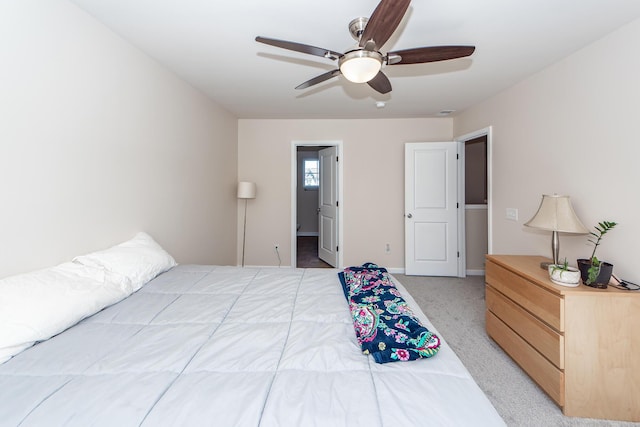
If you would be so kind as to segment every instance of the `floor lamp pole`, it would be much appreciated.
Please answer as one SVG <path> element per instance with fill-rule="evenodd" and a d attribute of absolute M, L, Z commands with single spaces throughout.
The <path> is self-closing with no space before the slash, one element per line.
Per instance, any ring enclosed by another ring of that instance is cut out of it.
<path fill-rule="evenodd" d="M 245 252 L 246 232 L 246 227 L 247 207 L 247 203 L 248 199 L 245 198 L 244 201 L 245 201 L 244 214 L 244 220 L 243 235 L 242 256 L 242 267 L 244 267 L 245 263 Z"/>
<path fill-rule="evenodd" d="M 237 198 L 244 199 L 245 204 L 244 209 L 244 221 L 242 241 L 242 267 L 246 266 L 245 265 L 245 258 L 246 236 L 247 210 L 248 199 L 254 199 L 256 196 L 256 184 L 252 182 L 247 182 L 243 181 L 238 183 Z"/>

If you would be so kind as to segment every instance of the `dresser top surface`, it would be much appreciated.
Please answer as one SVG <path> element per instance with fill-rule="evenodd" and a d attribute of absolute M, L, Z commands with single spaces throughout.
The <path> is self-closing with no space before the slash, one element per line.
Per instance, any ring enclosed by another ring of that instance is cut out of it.
<path fill-rule="evenodd" d="M 529 280 L 533 281 L 555 293 L 564 295 L 570 293 L 605 293 L 631 295 L 640 296 L 640 292 L 626 291 L 610 286 L 605 289 L 599 289 L 586 286 L 582 283 L 576 287 L 569 287 L 556 284 L 550 281 L 548 271 L 540 267 L 540 262 L 551 262 L 551 260 L 542 256 L 520 255 L 486 255 L 487 259 L 522 276 Z"/>

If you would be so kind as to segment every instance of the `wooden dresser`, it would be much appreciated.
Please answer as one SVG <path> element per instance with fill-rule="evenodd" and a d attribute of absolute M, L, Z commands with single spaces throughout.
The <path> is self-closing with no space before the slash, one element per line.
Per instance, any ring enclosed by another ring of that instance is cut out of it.
<path fill-rule="evenodd" d="M 549 260 L 539 256 L 488 255 L 486 266 L 486 331 L 562 409 L 564 414 L 570 416 L 632 421 L 640 421 L 640 292 L 623 291 L 610 287 L 602 291 L 582 285 L 573 288 L 556 285 L 549 280 L 547 271 L 540 268 L 540 262 Z"/>

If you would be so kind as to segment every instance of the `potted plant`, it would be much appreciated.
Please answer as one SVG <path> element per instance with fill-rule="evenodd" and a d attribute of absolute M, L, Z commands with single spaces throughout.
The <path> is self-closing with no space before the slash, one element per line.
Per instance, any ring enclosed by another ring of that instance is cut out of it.
<path fill-rule="evenodd" d="M 577 259 L 578 267 L 581 273 L 581 278 L 584 284 L 596 288 L 607 288 L 609 282 L 611 278 L 613 267 L 610 263 L 599 260 L 595 255 L 597 249 L 600 244 L 602 239 L 605 234 L 616 226 L 617 222 L 607 221 L 599 222 L 595 227 L 595 232 L 590 232 L 589 242 L 593 244 L 594 246 L 590 259 Z"/>
<path fill-rule="evenodd" d="M 559 285 L 566 286 L 575 287 L 579 285 L 580 278 L 581 276 L 580 271 L 576 268 L 568 266 L 566 257 L 563 264 L 550 264 L 548 267 L 549 276 L 551 281 Z"/>

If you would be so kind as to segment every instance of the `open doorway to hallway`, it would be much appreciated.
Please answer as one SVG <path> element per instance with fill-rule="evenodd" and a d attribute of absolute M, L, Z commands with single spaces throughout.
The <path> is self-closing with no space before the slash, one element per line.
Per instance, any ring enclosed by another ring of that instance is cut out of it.
<path fill-rule="evenodd" d="M 464 148 L 464 173 L 465 177 L 464 188 L 465 223 L 464 252 L 463 257 L 465 265 L 466 275 L 483 275 L 485 271 L 485 255 L 491 253 L 491 152 L 492 142 L 491 127 L 489 127 L 457 138 Z"/>
<path fill-rule="evenodd" d="M 340 267 L 342 260 L 342 255 L 339 250 L 342 236 L 341 212 L 342 208 L 339 204 L 339 196 L 342 192 L 341 177 L 342 172 L 339 159 L 342 150 L 341 141 L 299 142 L 293 141 L 292 148 L 292 265 L 301 268 L 327 268 Z"/>
<path fill-rule="evenodd" d="M 330 268 L 333 267 L 319 258 L 318 244 L 319 236 L 319 194 L 321 187 L 319 161 L 319 151 L 328 147 L 324 146 L 298 146 L 296 150 L 297 158 L 297 180 L 296 203 L 296 268 Z"/>

